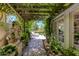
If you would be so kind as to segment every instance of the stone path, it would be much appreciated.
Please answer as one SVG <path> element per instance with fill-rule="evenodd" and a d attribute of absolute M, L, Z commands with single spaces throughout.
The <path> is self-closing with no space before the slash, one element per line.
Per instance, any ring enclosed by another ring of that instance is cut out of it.
<path fill-rule="evenodd" d="M 27 46 L 23 53 L 23 56 L 46 56 L 46 52 L 43 46 L 43 44 L 42 39 L 46 39 L 45 38 L 42 34 L 41 36 L 37 33 L 32 33 L 31 35 L 31 39 L 29 43 L 28 44 L 28 48 Z"/>

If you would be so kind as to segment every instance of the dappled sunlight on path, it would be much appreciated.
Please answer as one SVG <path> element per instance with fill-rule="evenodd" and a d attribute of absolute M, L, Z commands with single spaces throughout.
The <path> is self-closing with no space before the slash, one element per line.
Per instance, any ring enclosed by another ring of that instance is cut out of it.
<path fill-rule="evenodd" d="M 46 52 L 43 46 L 43 41 L 42 40 L 46 39 L 44 35 L 41 35 L 37 33 L 32 33 L 31 35 L 31 39 L 29 43 L 28 42 L 28 46 L 25 50 L 23 55 L 26 56 L 45 56 L 46 54 Z"/>

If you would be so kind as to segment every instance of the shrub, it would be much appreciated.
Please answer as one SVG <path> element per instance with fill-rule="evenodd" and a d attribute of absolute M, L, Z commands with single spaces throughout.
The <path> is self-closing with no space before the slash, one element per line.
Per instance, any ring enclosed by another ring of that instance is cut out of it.
<path fill-rule="evenodd" d="M 7 45 L 2 48 L 0 48 L 0 55 L 4 56 L 5 55 L 9 55 L 13 53 L 14 52 L 16 52 L 16 47 L 11 45 Z"/>
<path fill-rule="evenodd" d="M 26 46 L 28 43 L 29 38 L 29 34 L 25 32 L 23 32 L 21 38 L 21 39 Z"/>
<path fill-rule="evenodd" d="M 53 51 L 57 56 L 59 52 L 60 53 L 65 56 L 74 56 L 79 55 L 79 50 L 75 48 L 71 47 L 73 48 L 64 49 L 61 45 L 60 41 L 55 37 L 57 36 L 52 35 L 50 38 L 50 46 L 52 51 Z"/>
<path fill-rule="evenodd" d="M 53 35 L 51 37 L 50 47 L 51 45 L 51 50 L 57 54 L 62 51 L 63 47 L 61 45 L 58 39 Z"/>
<path fill-rule="evenodd" d="M 69 48 L 67 49 L 63 49 L 62 53 L 64 54 L 62 55 L 69 56 L 74 56 L 77 55 L 73 52 L 77 50 L 74 48 Z"/>
<path fill-rule="evenodd" d="M 72 52 L 75 53 L 76 56 L 79 56 L 79 49 L 77 49 Z"/>

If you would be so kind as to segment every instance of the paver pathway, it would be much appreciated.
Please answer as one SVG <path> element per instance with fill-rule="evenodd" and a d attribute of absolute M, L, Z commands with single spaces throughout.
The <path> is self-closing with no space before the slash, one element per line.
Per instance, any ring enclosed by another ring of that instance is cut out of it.
<path fill-rule="evenodd" d="M 43 44 L 42 40 L 46 38 L 45 37 L 44 35 L 41 35 L 37 33 L 32 33 L 31 35 L 31 39 L 29 43 L 28 44 L 28 48 L 27 46 L 23 53 L 24 56 L 46 56 L 46 52 L 43 46 Z"/>

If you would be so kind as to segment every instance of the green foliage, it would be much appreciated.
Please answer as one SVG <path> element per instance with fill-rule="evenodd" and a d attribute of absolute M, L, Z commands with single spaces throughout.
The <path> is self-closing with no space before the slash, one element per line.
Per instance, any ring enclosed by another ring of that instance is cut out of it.
<path fill-rule="evenodd" d="M 76 56 L 79 56 L 79 49 L 77 49 L 72 52 L 75 53 Z"/>
<path fill-rule="evenodd" d="M 73 48 L 69 48 L 67 49 L 63 49 L 63 55 L 68 56 L 79 56 L 79 49 Z"/>
<path fill-rule="evenodd" d="M 16 47 L 11 45 L 7 45 L 2 48 L 0 48 L 0 55 L 3 55 L 1 56 L 12 54 L 14 52 L 16 52 Z"/>
<path fill-rule="evenodd" d="M 50 20 L 49 18 L 45 20 L 45 31 L 47 39 L 49 39 L 50 39 L 51 33 L 50 23 L 51 19 Z M 50 40 L 47 41 L 49 42 Z"/>
<path fill-rule="evenodd" d="M 22 26 L 23 30 L 21 34 L 21 39 L 25 45 L 27 45 L 30 37 L 29 29 L 29 25 L 28 22 L 24 22 L 26 23 L 22 23 L 23 27 Z"/>
<path fill-rule="evenodd" d="M 33 30 L 35 24 L 35 20 L 32 20 L 28 21 L 28 25 L 27 23 L 28 27 L 28 30 L 31 31 Z"/>
<path fill-rule="evenodd" d="M 79 32 L 75 33 L 75 40 L 78 41 L 79 39 Z"/>
<path fill-rule="evenodd" d="M 51 49 L 54 53 L 55 51 L 55 54 L 57 54 L 62 51 L 63 48 L 60 43 L 58 39 L 53 35 L 51 37 L 50 43 Z"/>
<path fill-rule="evenodd" d="M 73 48 L 69 48 L 67 49 L 63 49 L 62 53 L 64 54 L 62 55 L 69 56 L 73 56 L 77 55 L 73 52 L 77 49 Z"/>
<path fill-rule="evenodd" d="M 65 56 L 79 56 L 79 50 L 75 48 L 71 47 L 72 48 L 65 49 L 63 48 L 60 42 L 56 37 L 57 36 L 52 35 L 50 39 L 51 39 L 50 42 L 50 46 L 52 51 L 53 51 L 57 56 L 59 52 L 60 53 Z"/>
<path fill-rule="evenodd" d="M 1 3 L 0 6 L 0 11 L 2 11 L 8 13 L 12 13 L 13 14 L 14 13 L 12 9 L 11 11 L 11 9 L 7 4 L 3 3 Z"/>
<path fill-rule="evenodd" d="M 21 38 L 21 39 L 25 45 L 27 45 L 29 40 L 29 34 L 25 32 L 23 32 Z"/>

